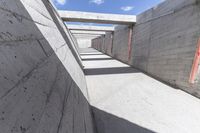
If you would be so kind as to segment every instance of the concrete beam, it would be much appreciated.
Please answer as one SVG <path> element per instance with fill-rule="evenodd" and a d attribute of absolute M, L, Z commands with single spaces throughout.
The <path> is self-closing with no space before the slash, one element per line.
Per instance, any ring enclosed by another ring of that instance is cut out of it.
<path fill-rule="evenodd" d="M 63 21 L 80 22 L 97 23 L 115 24 L 121 24 L 128 25 L 136 23 L 136 16 L 132 15 L 128 15 L 112 14 L 95 13 L 87 12 L 71 11 L 60 11 L 62 10 L 58 11 L 59 14 L 63 20 Z"/>
<path fill-rule="evenodd" d="M 81 34 L 94 35 L 105 35 L 106 33 L 107 32 L 99 31 L 84 31 L 72 30 L 71 33 L 74 34 Z"/>
<path fill-rule="evenodd" d="M 110 32 L 114 31 L 115 27 L 111 26 L 113 27 L 109 26 L 110 27 L 106 26 L 96 26 L 82 25 L 67 25 L 68 29 L 71 30 L 75 30 L 90 31 L 110 31 Z"/>
<path fill-rule="evenodd" d="M 96 38 L 102 35 L 87 34 L 73 34 L 75 38 Z"/>

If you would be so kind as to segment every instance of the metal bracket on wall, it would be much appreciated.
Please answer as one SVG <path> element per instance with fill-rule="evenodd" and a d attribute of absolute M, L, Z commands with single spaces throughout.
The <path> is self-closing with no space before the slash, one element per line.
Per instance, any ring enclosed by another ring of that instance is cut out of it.
<path fill-rule="evenodd" d="M 194 59 L 192 69 L 190 74 L 189 83 L 194 84 L 196 79 L 197 79 L 197 77 L 200 61 L 200 37 L 197 44 L 197 47 Z"/>

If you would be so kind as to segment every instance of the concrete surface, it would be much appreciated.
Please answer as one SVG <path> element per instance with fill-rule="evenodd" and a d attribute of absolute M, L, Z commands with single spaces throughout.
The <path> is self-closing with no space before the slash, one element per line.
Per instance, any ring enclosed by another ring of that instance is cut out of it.
<path fill-rule="evenodd" d="M 107 32 L 111 31 L 110 32 L 114 31 L 114 27 L 112 26 L 98 26 L 84 25 L 77 25 L 67 24 L 68 29 L 71 30 L 76 30 L 91 31 L 109 31 Z"/>
<path fill-rule="evenodd" d="M 111 34 L 108 33 L 104 36 L 98 37 L 94 39 L 93 39 L 92 43 L 92 47 L 97 49 L 104 53 L 105 53 L 112 56 L 113 57 L 127 63 L 129 62 L 129 40 L 131 27 L 129 26 L 120 25 L 115 27 L 115 31 Z"/>
<path fill-rule="evenodd" d="M 113 57 L 123 61 L 126 62 L 130 61 L 129 60 L 128 55 L 129 51 L 128 53 L 129 34 L 130 30 L 129 26 L 117 26 L 115 29 L 114 36 L 112 52 Z"/>
<path fill-rule="evenodd" d="M 198 40 L 200 36 L 200 28 L 199 24 L 200 20 L 200 9 L 199 0 L 168 0 L 161 4 L 155 8 L 151 9 L 140 15 L 136 17 L 138 22 L 133 30 L 133 44 L 131 64 L 136 67 L 153 75 L 158 78 L 186 91 L 200 98 L 200 81 L 197 80 L 193 85 L 189 84 L 189 79 L 196 49 Z"/>
<path fill-rule="evenodd" d="M 103 31 L 89 31 L 75 30 L 71 30 L 70 32 L 75 35 L 76 34 L 80 34 L 93 35 L 104 35 L 107 33 Z"/>
<path fill-rule="evenodd" d="M 102 36 L 100 35 L 96 34 L 98 35 L 92 34 L 73 34 L 73 35 L 77 41 L 77 44 L 79 48 L 87 48 L 91 47 L 92 43 L 92 40 L 96 38 Z"/>
<path fill-rule="evenodd" d="M 114 44 L 113 44 L 114 42 L 113 41 L 115 40 L 114 35 L 115 32 L 111 32 L 113 33 L 106 33 L 106 34 L 105 36 L 101 36 L 97 37 L 92 40 L 92 48 L 98 49 L 99 50 L 104 53 L 109 54 L 107 55 L 113 56 L 113 50 Z M 123 52 L 126 54 L 124 51 Z"/>
<path fill-rule="evenodd" d="M 108 56 L 104 54 L 93 49 L 82 49 L 81 52 L 81 56 L 83 60 L 85 74 L 88 87 L 89 96 L 90 102 L 93 107 L 93 111 L 95 118 L 97 126 L 98 133 L 150 133 L 154 132 L 163 133 L 199 133 L 200 129 L 199 122 L 200 124 L 200 100 L 180 90 L 175 89 L 164 84 L 127 65 L 115 60 Z"/>
<path fill-rule="evenodd" d="M 136 21 L 136 16 L 132 15 L 128 15 L 114 14 L 108 14 L 98 13 L 86 12 L 72 11 L 68 11 L 60 10 L 58 11 L 61 17 L 64 21 L 81 22 L 94 23 L 98 23 L 115 24 L 123 24 L 127 25 L 134 24 Z"/>
<path fill-rule="evenodd" d="M 102 35 L 94 35 L 80 34 L 75 34 L 74 36 L 76 39 L 78 43 L 78 47 L 81 48 L 87 48 L 91 47 L 92 43 L 92 40 Z"/>
<path fill-rule="evenodd" d="M 168 83 L 169 84 L 178 88 L 180 88 L 195 96 L 200 98 L 200 67 L 196 76 L 194 84 L 190 84 L 189 80 L 192 69 L 193 62 L 195 62 L 194 58 L 197 47 L 197 43 L 199 39 L 200 35 L 200 4 L 200 0 L 166 0 L 164 2 L 153 8 L 152 8 L 137 16 L 137 22 L 133 28 L 133 32 L 131 50 L 131 58 L 127 62 L 128 50 L 128 31 L 126 27 L 115 30 L 113 40 L 113 46 L 108 49 L 104 46 L 110 45 L 110 43 L 104 43 L 104 37 L 100 38 L 94 39 L 92 46 L 103 52 L 112 50 L 111 54 L 107 52 L 106 53 L 141 70 L 146 72 L 156 78 Z"/>
<path fill-rule="evenodd" d="M 60 18 L 47 0 L 1 0 L 0 3 L 0 59 L 0 133 L 67 133 L 94 133 L 92 118 L 89 105 L 87 101 L 88 97 L 85 79 L 81 66 L 78 53 L 71 35 Z"/>

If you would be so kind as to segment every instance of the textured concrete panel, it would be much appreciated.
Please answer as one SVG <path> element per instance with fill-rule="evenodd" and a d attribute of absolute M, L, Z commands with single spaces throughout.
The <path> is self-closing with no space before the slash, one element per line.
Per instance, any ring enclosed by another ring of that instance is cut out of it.
<path fill-rule="evenodd" d="M 67 24 L 68 29 L 71 30 L 76 30 L 91 31 L 114 31 L 114 27 L 108 26 L 98 26 L 84 25 L 73 25 Z"/>
<path fill-rule="evenodd" d="M 189 83 L 189 78 L 198 40 L 200 35 L 200 28 L 199 24 L 200 20 L 199 14 L 200 8 L 198 1 L 193 0 L 189 1 L 183 0 L 176 1 L 168 0 L 155 8 L 148 11 L 138 16 L 138 22 L 134 28 L 133 50 L 132 61 L 133 66 L 145 71 L 160 79 L 185 90 L 199 97 L 199 84 L 198 80 L 192 87 Z"/>
<path fill-rule="evenodd" d="M 74 34 L 75 39 L 77 40 L 77 44 L 80 50 L 82 48 L 87 48 L 91 47 L 92 43 L 92 40 L 97 37 L 102 35 L 95 35 L 81 34 Z"/>
<path fill-rule="evenodd" d="M 200 4 L 200 0 L 166 0 L 166 1 L 153 8 L 148 10 L 141 14 L 137 16 L 137 22 L 133 29 L 131 57 L 129 64 L 141 70 L 146 72 L 155 77 L 171 85 L 175 86 L 184 90 L 196 96 L 200 97 L 200 86 L 199 73 L 197 74 L 196 79 L 194 84 L 190 84 L 189 81 L 191 71 L 194 60 L 195 53 L 197 48 L 197 43 L 199 39 L 200 35 Z M 127 62 L 127 39 L 128 31 L 123 31 L 123 28 L 118 31 L 117 33 L 117 29 L 114 33 L 114 40 L 113 51 L 112 56 L 125 62 Z"/>
<path fill-rule="evenodd" d="M 81 66 L 78 53 L 72 38 L 60 18 L 59 18 L 49 2 L 45 0 L 39 0 L 35 1 L 29 0 L 4 0 L 0 2 L 0 27 L 1 31 L 0 40 L 0 103 L 0 132 L 5 133 L 23 133 L 27 132 L 32 133 L 62 133 L 66 132 L 83 133 L 93 133 L 93 126 L 88 99 L 86 84 L 84 75 Z"/>
<path fill-rule="evenodd" d="M 114 34 L 113 46 L 112 53 L 113 57 L 114 57 L 125 62 L 128 62 L 128 46 L 129 34 L 129 30 L 130 32 L 129 26 L 120 26 L 116 27 Z"/>
<path fill-rule="evenodd" d="M 111 33 L 112 32 L 108 32 L 107 34 L 106 32 L 105 39 L 105 53 L 109 54 L 107 55 L 112 55 L 113 39 L 114 35 L 113 37 L 113 32 Z"/>

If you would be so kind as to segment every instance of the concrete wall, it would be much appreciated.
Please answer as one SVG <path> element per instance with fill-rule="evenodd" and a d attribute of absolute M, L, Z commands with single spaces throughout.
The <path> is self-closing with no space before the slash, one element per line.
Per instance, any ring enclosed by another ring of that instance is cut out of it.
<path fill-rule="evenodd" d="M 106 32 L 108 33 L 104 36 L 102 36 L 100 37 L 95 39 L 98 44 L 100 48 L 101 46 L 101 51 L 108 54 L 109 55 L 113 56 L 113 57 L 118 59 L 124 62 L 128 62 L 129 61 L 128 46 L 129 40 L 130 28 L 129 26 L 125 26 L 121 25 L 122 26 L 117 26 L 116 25 L 115 30 L 112 34 L 112 32 Z M 96 42 L 92 42 L 93 46 L 95 47 Z"/>
<path fill-rule="evenodd" d="M 63 23 L 57 15 L 55 11 L 47 0 L 0 0 L 0 27 L 1 31 L 0 36 L 0 115 L 0 132 L 5 133 L 67 133 L 93 133 L 93 127 L 91 114 L 89 105 L 87 101 L 87 91 L 84 74 L 81 67 L 80 58 L 75 47 L 73 44 L 73 40 L 70 36 Z"/>
<path fill-rule="evenodd" d="M 138 21 L 134 30 L 133 42 L 132 57 L 132 65 L 147 72 L 152 75 L 173 85 L 183 89 L 195 95 L 200 96 L 199 89 L 198 90 L 200 82 L 199 82 L 192 86 L 190 86 L 189 81 L 190 74 L 197 45 L 197 42 L 200 36 L 200 24 L 199 26 L 200 18 L 200 7 L 198 2 L 194 0 L 186 1 L 188 0 L 168 0 L 157 7 L 146 12 L 138 16 Z"/>
<path fill-rule="evenodd" d="M 200 81 L 198 77 L 194 84 L 189 84 L 189 79 L 193 63 L 198 40 L 200 36 L 200 0 L 166 0 L 165 2 L 137 16 L 137 22 L 133 29 L 131 57 L 129 64 L 155 77 L 172 85 L 182 89 L 196 96 L 200 97 Z M 114 38 L 114 42 L 120 42 L 115 39 L 124 40 L 124 44 L 122 43 L 114 43 L 113 48 L 113 52 L 112 56 L 126 62 L 127 49 L 125 44 L 127 44 L 126 38 L 126 34 L 121 29 L 122 34 Z M 200 75 L 195 76 L 199 77 Z M 117 35 L 116 33 L 113 34 Z"/>
<path fill-rule="evenodd" d="M 122 61 L 127 62 L 128 62 L 128 47 L 129 33 L 130 31 L 129 26 L 119 26 L 115 28 L 114 37 L 113 44 L 113 48 L 112 53 L 113 57 L 114 57 Z"/>
<path fill-rule="evenodd" d="M 105 44 L 104 42 L 105 49 L 105 53 L 109 54 L 107 55 L 112 55 L 112 51 L 113 47 L 112 49 L 113 45 L 113 33 L 111 32 L 107 32 L 105 36 Z"/>
<path fill-rule="evenodd" d="M 91 45 L 92 39 L 87 39 L 77 38 L 77 41 L 79 45 L 78 44 L 79 48 L 87 48 L 91 47 Z"/>
<path fill-rule="evenodd" d="M 102 48 L 104 46 L 104 42 L 103 39 L 104 41 L 104 36 L 102 36 L 97 38 L 96 38 L 92 40 L 92 47 L 99 50 L 103 52 L 106 50 L 104 49 L 103 51 Z"/>
<path fill-rule="evenodd" d="M 85 34 L 86 35 L 82 34 L 76 34 L 74 35 L 73 35 L 77 42 L 78 48 L 80 49 L 85 48 L 89 48 L 93 46 L 91 46 L 92 44 L 92 40 L 96 38 L 97 37 L 99 36 L 97 35 L 91 35 L 87 34 L 89 35 Z"/>

